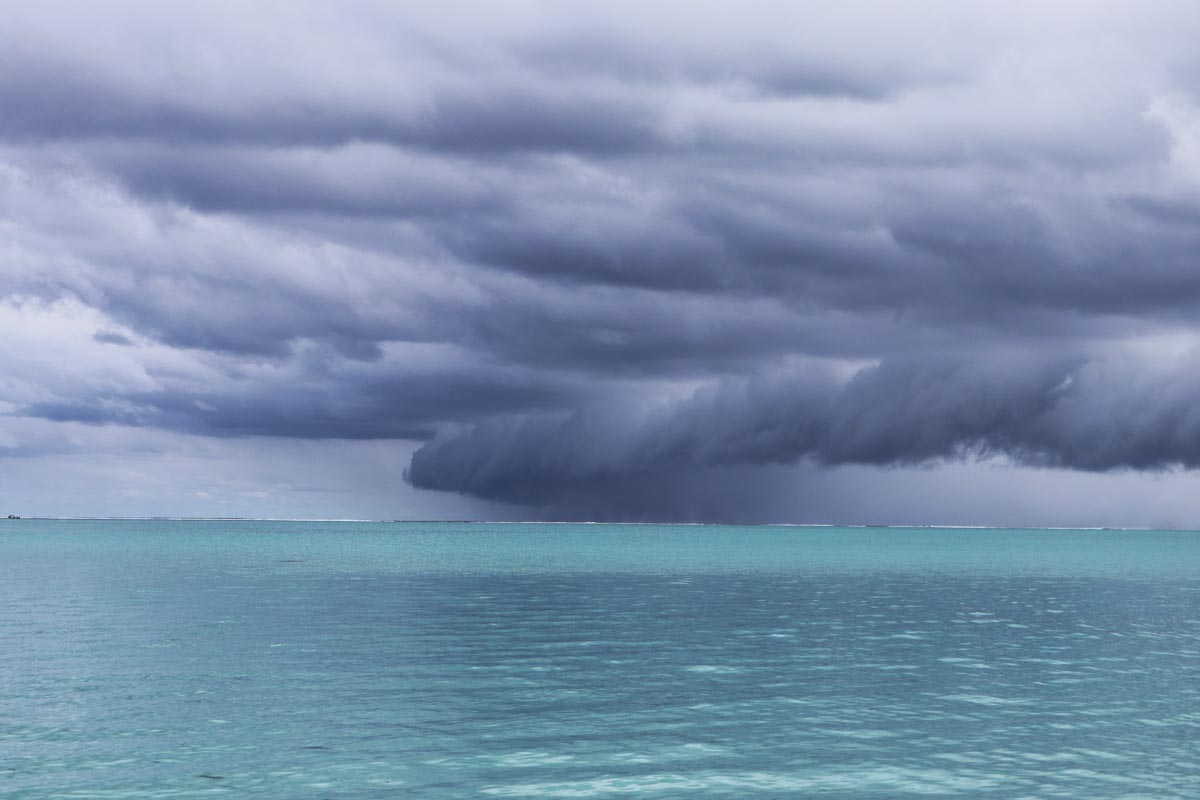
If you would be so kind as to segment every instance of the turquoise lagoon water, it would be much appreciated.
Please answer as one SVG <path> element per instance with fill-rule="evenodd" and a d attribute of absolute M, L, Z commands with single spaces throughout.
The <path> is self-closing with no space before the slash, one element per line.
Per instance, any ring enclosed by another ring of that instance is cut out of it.
<path fill-rule="evenodd" d="M 0 796 L 7 798 L 474 798 L 479 797 L 642 798 L 731 797 L 1200 798 L 1200 533 L 1156 532 L 624 526 L 0 520 Z"/>

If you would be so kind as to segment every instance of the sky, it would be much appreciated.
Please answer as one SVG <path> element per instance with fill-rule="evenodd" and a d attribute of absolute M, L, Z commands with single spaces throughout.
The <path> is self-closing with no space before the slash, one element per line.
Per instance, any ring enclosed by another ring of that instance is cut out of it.
<path fill-rule="evenodd" d="M 0 11 L 0 512 L 30 515 L 208 516 L 1200 527 L 1200 7 L 1193 3 L 665 3 L 115 2 L 5 4 Z"/>

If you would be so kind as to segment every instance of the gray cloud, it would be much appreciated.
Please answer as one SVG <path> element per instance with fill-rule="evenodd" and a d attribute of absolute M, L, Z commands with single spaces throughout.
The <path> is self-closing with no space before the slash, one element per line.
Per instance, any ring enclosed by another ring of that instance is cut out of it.
<path fill-rule="evenodd" d="M 1084 360 L 1077 357 L 995 353 L 985 360 L 965 355 L 898 359 L 862 369 L 844 384 L 819 373 L 780 379 L 732 380 L 682 400 L 642 409 L 624 407 L 496 420 L 431 440 L 414 454 L 409 479 L 418 487 L 455 490 L 500 501 L 555 503 L 575 495 L 602 496 L 626 477 L 656 487 L 660 476 L 724 466 L 793 463 L 803 458 L 820 464 L 917 465 L 936 461 L 1001 457 L 1026 465 L 1087 470 L 1195 468 L 1200 465 L 1200 414 L 1193 401 L 1200 386 L 1200 361 L 1195 356 L 1166 368 L 1150 368 L 1134 359 Z"/>
<path fill-rule="evenodd" d="M 0 30 L 0 326 L 0 415 L 32 424 L 87 425 L 217 438 L 416 441 L 407 478 L 416 486 L 536 506 L 531 514 L 616 515 L 622 502 L 642 516 L 739 518 L 756 499 L 711 487 L 776 465 L 912 467 L 975 458 L 1082 471 L 1186 469 L 1197 465 L 1195 308 L 1200 301 L 1200 109 L 1195 96 L 1194 7 L 1111 3 L 1101 12 L 1022 6 L 1013 14 L 932 4 L 924 8 L 692 7 L 686 16 L 636 4 L 554 10 L 519 4 L 487 24 L 468 8 L 420 12 L 365 1 L 337 11 L 314 2 L 262 8 L 112 4 L 102 10 L 20 7 Z"/>

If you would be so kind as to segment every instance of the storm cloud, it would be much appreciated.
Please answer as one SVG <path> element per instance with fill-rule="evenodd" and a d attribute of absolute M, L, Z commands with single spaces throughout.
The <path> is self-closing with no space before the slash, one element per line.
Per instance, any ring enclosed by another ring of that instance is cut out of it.
<path fill-rule="evenodd" d="M 413 455 L 394 483 L 526 506 L 534 516 L 756 518 L 745 495 L 689 500 L 714 482 L 751 484 L 754 469 L 830 470 L 853 464 L 899 471 L 966 459 L 1090 473 L 1200 468 L 1200 107 L 1200 11 L 1189 3 L 980 6 L 949 4 L 751 4 L 648 8 L 645 4 L 446 4 L 436 11 L 385 3 L 115 4 L 94 7 L 49 3 L 0 11 L 0 450 L 8 464 L 37 453 L 48 424 L 157 432 L 215 440 L 381 441 Z"/>

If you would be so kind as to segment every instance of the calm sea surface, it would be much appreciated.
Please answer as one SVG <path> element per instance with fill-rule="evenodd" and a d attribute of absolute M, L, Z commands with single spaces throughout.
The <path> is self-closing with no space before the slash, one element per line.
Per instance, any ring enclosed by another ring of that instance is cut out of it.
<path fill-rule="evenodd" d="M 1152 532 L 533 525 L 0 520 L 0 796 L 7 798 L 230 798 L 727 797 L 1200 798 L 1200 533 Z"/>

